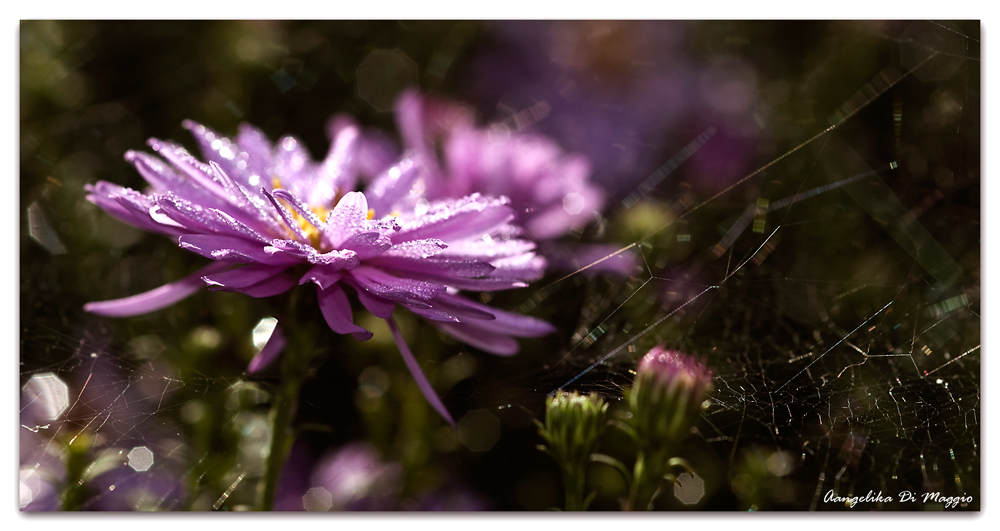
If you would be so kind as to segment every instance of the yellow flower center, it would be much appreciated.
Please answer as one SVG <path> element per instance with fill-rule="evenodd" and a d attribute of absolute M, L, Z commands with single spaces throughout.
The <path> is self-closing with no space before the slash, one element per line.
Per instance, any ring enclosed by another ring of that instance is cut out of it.
<path fill-rule="evenodd" d="M 320 248 L 321 231 L 311 223 L 286 201 L 279 199 L 288 205 L 287 209 L 290 213 L 294 221 L 308 239 L 311 245 L 316 249 Z M 329 215 L 330 209 L 320 206 L 307 205 L 310 210 L 322 221 Z M 283 188 L 280 179 L 276 176 L 272 178 L 272 189 Z M 295 235 L 290 227 L 287 231 L 290 237 L 294 239 Z"/>
<path fill-rule="evenodd" d="M 320 247 L 321 231 L 311 223 L 286 201 L 279 199 L 288 205 L 287 209 L 291 214 L 293 220 L 298 226 L 309 240 L 310 244 L 319 251 Z M 325 221 L 333 209 L 320 206 L 307 205 L 310 210 L 315 213 L 320 221 Z M 272 179 L 272 189 L 283 188 L 280 180 L 276 175 Z M 375 218 L 375 209 L 369 209 L 366 216 L 369 221 Z M 287 232 L 291 238 L 295 238 L 295 235 L 291 228 L 287 228 Z M 333 203 L 338 203 L 342 195 L 338 192 Z M 398 211 L 391 214 L 394 217 L 398 215 Z"/>

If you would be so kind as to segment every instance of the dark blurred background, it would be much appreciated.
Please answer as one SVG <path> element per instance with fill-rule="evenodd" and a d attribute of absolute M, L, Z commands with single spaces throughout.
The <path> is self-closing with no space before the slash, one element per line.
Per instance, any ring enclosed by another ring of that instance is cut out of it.
<path fill-rule="evenodd" d="M 147 470 L 112 479 L 92 471 L 74 509 L 237 509 L 253 501 L 254 460 L 274 373 L 248 379 L 243 371 L 254 351 L 251 332 L 261 319 L 277 315 L 275 302 L 207 292 L 151 315 L 114 320 L 84 314 L 83 303 L 139 293 L 186 275 L 204 263 L 168 239 L 124 226 L 84 200 L 83 186 L 101 179 L 142 190 L 143 180 L 121 157 L 153 135 L 195 147 L 179 124 L 189 118 L 231 136 L 240 122 L 254 123 L 275 140 L 286 133 L 300 137 L 318 159 L 329 149 L 323 124 L 341 112 L 396 139 L 392 102 L 407 86 L 469 104 L 483 123 L 500 121 L 550 135 L 567 151 L 586 154 L 593 164 L 592 180 L 607 189 L 609 205 L 599 220 L 567 237 L 571 242 L 637 243 L 644 269 L 627 279 L 554 274 L 526 291 L 499 294 L 492 304 L 549 319 L 561 328 L 555 337 L 526 341 L 515 359 L 495 359 L 403 319 L 412 344 L 460 425 L 452 431 L 425 406 L 384 333 L 365 345 L 329 333 L 297 417 L 305 428 L 297 449 L 304 471 L 322 455 L 351 441 L 368 441 L 385 461 L 402 464 L 397 499 L 384 508 L 542 510 L 562 503 L 558 471 L 540 451 L 532 420 L 541 414 L 545 394 L 563 385 L 619 397 L 637 357 L 658 341 L 703 356 L 718 377 L 713 402 L 685 450 L 705 484 L 691 505 L 665 495 L 658 509 L 843 509 L 821 501 L 828 488 L 843 496 L 906 490 L 973 494 L 979 508 L 980 67 L 978 22 L 842 21 L 294 21 L 22 21 L 20 28 L 20 385 L 52 373 L 67 385 L 71 407 L 49 430 L 21 431 L 22 467 L 54 452 L 69 472 L 141 445 L 166 458 Z M 876 174 L 755 219 L 733 242 L 725 239 L 746 210 L 862 174 Z M 615 509 L 622 484 L 609 469 L 594 469 L 595 509 Z M 103 481 L 146 496 L 106 494 Z M 895 502 L 882 509 L 925 509 Z M 607 453 L 625 452 L 612 440 Z"/>

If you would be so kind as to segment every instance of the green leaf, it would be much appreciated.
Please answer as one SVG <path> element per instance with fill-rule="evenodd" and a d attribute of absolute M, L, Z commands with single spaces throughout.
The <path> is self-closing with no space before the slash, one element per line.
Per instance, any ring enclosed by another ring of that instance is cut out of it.
<path fill-rule="evenodd" d="M 622 462 L 611 456 L 605 454 L 595 453 L 590 455 L 590 461 L 592 462 L 604 464 L 613 468 L 619 472 L 626 481 L 626 486 L 631 485 L 632 479 L 632 475 Z"/>

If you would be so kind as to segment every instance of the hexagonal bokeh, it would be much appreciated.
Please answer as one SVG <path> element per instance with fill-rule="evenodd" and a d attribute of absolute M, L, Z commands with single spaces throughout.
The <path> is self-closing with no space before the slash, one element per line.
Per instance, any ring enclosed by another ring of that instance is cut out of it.
<path fill-rule="evenodd" d="M 486 410 L 473 410 L 465 415 L 458 424 L 458 434 L 459 440 L 474 452 L 481 452 L 488 451 L 500 437 L 500 422 L 493 414 Z"/>
<path fill-rule="evenodd" d="M 34 410 L 40 419 L 49 420 L 56 420 L 69 408 L 68 387 L 59 377 L 52 373 L 40 373 L 33 376 L 25 385 L 22 390 L 23 398 L 26 402 L 25 407 Z"/>
<path fill-rule="evenodd" d="M 900 37 L 900 61 L 906 70 L 915 69 L 914 74 L 923 81 L 936 81 L 948 79 L 965 59 L 965 37 L 956 31 L 937 22 L 925 21 L 918 21 L 911 24 Z"/>
<path fill-rule="evenodd" d="M 131 450 L 128 455 L 128 465 L 136 471 L 141 472 L 148 470 L 154 464 L 154 453 L 145 446 L 138 446 Z"/>
<path fill-rule="evenodd" d="M 41 489 L 42 482 L 37 472 L 30 468 L 22 468 L 19 473 L 19 507 L 23 509 L 33 501 L 35 496 Z"/>
<path fill-rule="evenodd" d="M 674 486 L 674 495 L 678 500 L 687 505 L 693 505 L 698 503 L 705 494 L 704 481 L 696 475 L 692 476 L 686 473 L 678 475 L 678 482 Z"/>
<path fill-rule="evenodd" d="M 406 54 L 397 49 L 373 51 L 361 62 L 356 71 L 358 95 L 380 112 L 391 111 L 399 93 L 409 86 L 416 86 L 418 81 L 418 67 Z"/>
<path fill-rule="evenodd" d="M 332 506 L 332 494 L 322 487 L 312 487 L 304 494 L 302 499 L 303 507 L 306 511 L 317 512 L 329 511 Z"/>
<path fill-rule="evenodd" d="M 57 234 L 43 212 L 42 208 L 36 201 L 27 208 L 29 235 L 37 242 L 47 249 L 50 253 L 55 255 L 62 254 L 66 252 L 65 248 Z"/>

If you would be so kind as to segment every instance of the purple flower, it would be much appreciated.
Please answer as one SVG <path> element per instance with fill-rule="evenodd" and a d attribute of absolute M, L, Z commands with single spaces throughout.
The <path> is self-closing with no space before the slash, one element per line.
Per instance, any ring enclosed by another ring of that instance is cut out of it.
<path fill-rule="evenodd" d="M 464 106 L 427 97 L 415 91 L 407 91 L 397 101 L 397 123 L 406 149 L 423 160 L 427 169 L 417 186 L 424 189 L 423 198 L 443 200 L 477 193 L 509 197 L 517 222 L 532 240 L 553 240 L 582 227 L 597 216 L 605 203 L 605 192 L 590 182 L 590 163 L 585 156 L 565 153 L 548 137 L 518 130 L 529 117 L 493 124 L 484 128 L 476 128 L 473 112 Z M 543 250 L 552 265 L 564 270 L 572 270 L 592 264 L 599 270 L 624 274 L 631 272 L 637 263 L 635 256 L 628 253 L 616 253 L 618 246 L 596 245 L 568 247 L 549 242 Z M 394 151 L 390 141 L 380 134 L 366 132 L 359 141 L 365 164 L 358 167 L 362 174 L 370 176 L 387 165 Z M 350 122 L 348 118 L 341 118 L 331 123 L 331 129 L 346 128 Z"/>
<path fill-rule="evenodd" d="M 422 484 L 412 498 L 403 496 L 403 468 L 398 462 L 384 460 L 371 445 L 361 442 L 352 442 L 326 453 L 319 459 L 312 459 L 305 445 L 297 441 L 288 463 L 283 470 L 283 482 L 279 490 L 280 502 L 275 506 L 284 511 L 384 511 L 393 510 L 416 511 L 480 511 L 489 509 L 489 502 L 454 478 L 447 478 L 440 486 L 428 491 Z"/>
<path fill-rule="evenodd" d="M 312 474 L 312 488 L 302 497 L 307 510 L 385 510 L 394 508 L 402 483 L 402 469 L 398 463 L 385 463 L 370 445 L 363 443 L 351 443 L 334 452 L 328 453 L 316 466 Z"/>
<path fill-rule="evenodd" d="M 371 183 L 365 193 L 353 191 L 361 150 L 357 128 L 350 125 L 338 128 L 328 156 L 316 164 L 295 137 L 284 137 L 273 147 L 259 130 L 244 124 L 234 142 L 205 127 L 189 121 L 183 125 L 194 134 L 208 163 L 202 163 L 177 144 L 153 139 L 148 144 L 169 163 L 149 154 L 129 151 L 126 155 L 152 187 L 148 195 L 103 181 L 87 188 L 89 199 L 115 217 L 140 228 L 176 237 L 181 247 L 216 261 L 187 278 L 129 298 L 86 304 L 85 310 L 108 316 L 136 315 L 157 310 L 188 296 L 207 284 L 211 290 L 235 291 L 255 297 L 274 296 L 306 282 L 316 284 L 320 311 L 333 331 L 367 341 L 373 334 L 355 324 L 346 289 L 355 291 L 362 305 L 376 316 L 386 319 L 407 365 L 427 399 L 450 422 L 454 422 L 424 376 L 391 317 L 397 304 L 427 319 L 451 335 L 496 355 L 513 355 L 520 348 L 513 337 L 534 337 L 553 332 L 552 326 L 540 320 L 497 310 L 458 296 L 458 290 L 491 291 L 521 287 L 542 276 L 546 261 L 534 254 L 534 243 L 519 237 L 523 231 L 511 223 L 516 217 L 508 199 L 474 194 L 458 199 L 426 201 L 419 194 L 425 168 L 418 154 L 399 160 Z M 259 370 L 276 356 L 281 347 L 265 348 L 251 368 Z"/>
<path fill-rule="evenodd" d="M 509 197 L 517 214 L 517 222 L 525 228 L 533 239 L 549 239 L 559 237 L 593 219 L 604 205 L 604 193 L 589 182 L 590 162 L 581 155 L 565 154 L 552 140 L 540 135 L 519 132 L 513 129 L 517 124 L 498 123 L 484 129 L 475 127 L 470 113 L 457 106 L 438 102 L 414 92 L 406 92 L 397 103 L 397 120 L 401 134 L 408 147 L 430 160 L 436 160 L 434 146 L 440 136 L 443 157 L 439 164 L 431 162 L 426 194 L 432 198 L 458 197 L 475 192 Z"/>
<path fill-rule="evenodd" d="M 657 386 L 664 386 L 679 385 L 692 391 L 702 391 L 696 394 L 700 396 L 712 383 L 712 372 L 696 359 L 678 351 L 666 349 L 661 345 L 656 345 L 641 360 L 637 370 L 638 378 L 645 378 L 653 380 Z"/>

